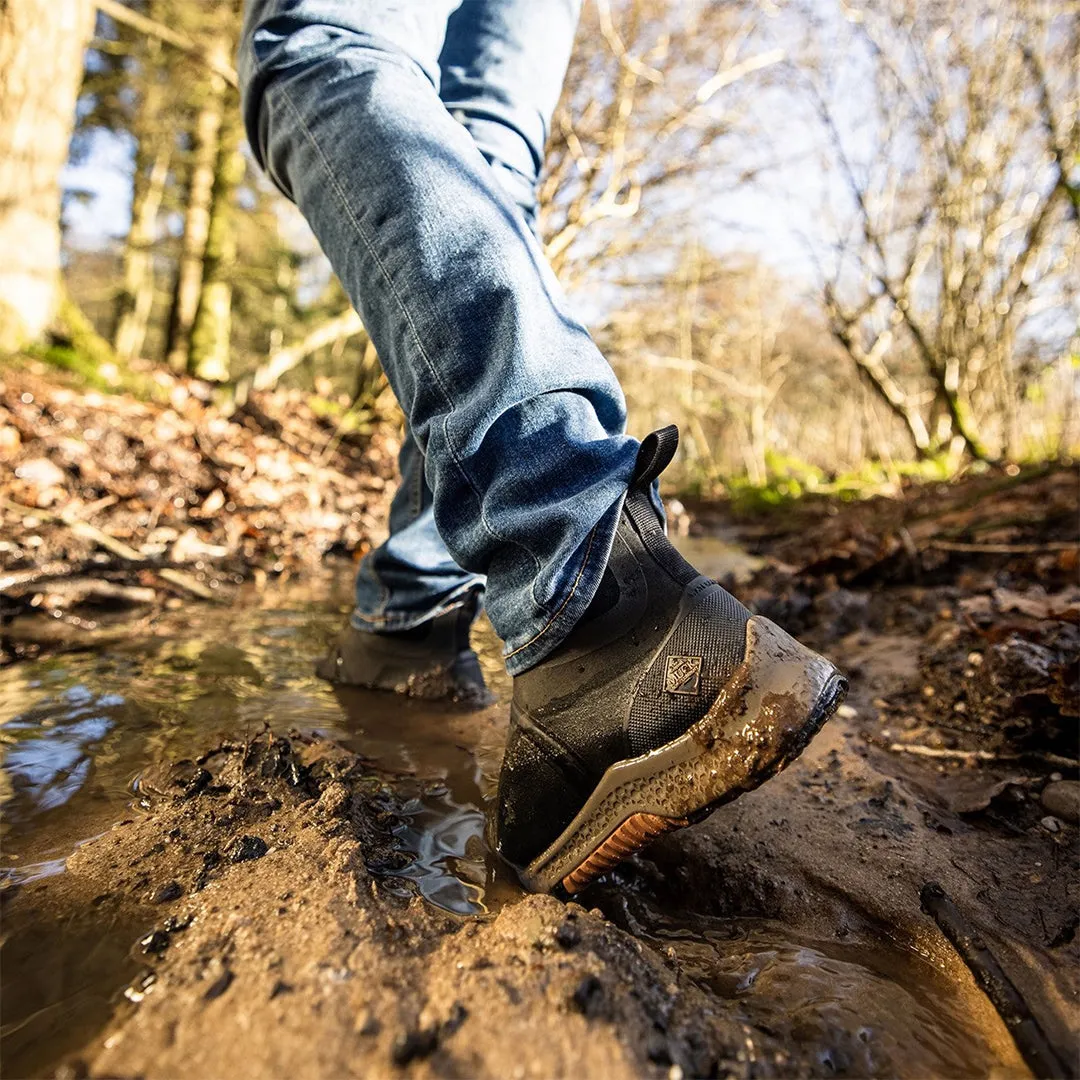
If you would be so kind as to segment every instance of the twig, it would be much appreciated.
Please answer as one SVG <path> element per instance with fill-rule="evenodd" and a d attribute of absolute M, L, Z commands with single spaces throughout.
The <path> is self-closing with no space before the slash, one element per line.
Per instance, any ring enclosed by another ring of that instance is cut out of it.
<path fill-rule="evenodd" d="M 86 522 L 62 515 L 56 519 L 68 527 L 74 535 L 90 540 L 128 562 L 146 562 L 146 556 L 127 545 Z"/>
<path fill-rule="evenodd" d="M 213 600 L 217 597 L 211 590 L 184 572 L 170 568 L 163 568 L 156 571 L 160 578 L 205 600 Z"/>
<path fill-rule="evenodd" d="M 0 504 L 7 508 L 46 520 L 54 521 L 66 526 L 76 535 L 93 541 L 126 561 L 144 562 L 146 557 L 137 551 L 70 513 L 58 515 L 46 510 L 18 503 L 0 496 Z"/>
<path fill-rule="evenodd" d="M 95 0 L 96 6 L 101 12 L 118 23 L 126 25 L 139 32 L 158 39 L 194 57 L 236 89 L 239 85 L 237 73 L 232 66 L 210 53 L 187 35 L 138 13 L 116 0 Z"/>
<path fill-rule="evenodd" d="M 65 525 L 76 535 L 93 541 L 127 562 L 145 564 L 149 561 L 146 556 L 91 525 L 70 515 L 57 515 L 47 511 L 17 503 L 0 496 L 0 505 Z M 189 575 L 178 569 L 154 567 L 154 571 L 159 577 L 173 585 L 204 599 L 212 600 L 216 598 L 213 592 Z"/>
<path fill-rule="evenodd" d="M 989 999 L 1005 1024 L 1026 1063 L 1036 1077 L 1067 1077 L 1076 1075 L 1054 1048 L 1024 999 L 1008 977 L 977 931 L 967 920 L 938 883 L 931 882 L 924 885 L 920 893 L 920 901 L 923 912 L 931 916 Z"/>
<path fill-rule="evenodd" d="M 994 554 L 1035 554 L 1054 551 L 1068 551 L 1080 547 L 1080 542 L 1071 541 L 1024 544 L 986 544 L 948 541 L 933 539 L 928 542 L 928 547 L 946 551 Z"/>
<path fill-rule="evenodd" d="M 31 586 L 40 582 L 74 576 L 84 571 L 90 564 L 76 564 L 64 562 L 55 562 L 19 571 L 13 571 L 0 577 L 0 593 L 24 586 Z"/>
<path fill-rule="evenodd" d="M 68 604 L 77 603 L 93 598 L 104 600 L 114 600 L 133 605 L 152 604 L 158 597 L 158 591 L 150 587 L 119 584 L 106 580 L 94 578 L 90 579 L 62 580 L 49 587 L 47 591 L 63 597 Z"/>
<path fill-rule="evenodd" d="M 887 746 L 890 751 L 943 760 L 1002 762 L 1015 762 L 1035 759 L 1055 766 L 1067 768 L 1080 768 L 1080 760 L 1048 752 L 1012 754 L 999 754 L 984 750 L 968 750 L 936 748 L 920 744 L 891 743 Z"/>
<path fill-rule="evenodd" d="M 312 330 L 301 341 L 275 351 L 254 373 L 251 384 L 256 391 L 269 390 L 276 386 L 281 377 L 313 352 L 330 344 L 345 340 L 364 331 L 364 327 L 359 315 L 351 308 Z"/>

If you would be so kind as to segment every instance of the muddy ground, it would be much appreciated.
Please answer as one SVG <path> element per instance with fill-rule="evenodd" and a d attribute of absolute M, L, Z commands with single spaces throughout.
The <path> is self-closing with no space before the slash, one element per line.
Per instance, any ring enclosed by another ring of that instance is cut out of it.
<path fill-rule="evenodd" d="M 836 658 L 853 680 L 848 704 L 789 771 L 694 828 L 668 838 L 571 902 L 523 895 L 485 853 L 490 915 L 454 916 L 417 896 L 397 829 L 410 796 L 437 777 L 401 774 L 326 737 L 264 733 L 207 745 L 189 759 L 145 762 L 131 812 L 69 856 L 64 873 L 13 883 L 2 894 L 4 1076 L 570 1076 L 1015 1076 L 1075 1073 L 1080 1014 L 1078 831 L 1078 490 L 1073 469 L 973 475 L 956 485 L 907 490 L 899 498 L 841 505 L 825 499 L 740 517 L 723 503 L 686 504 L 687 547 L 749 604 Z M 61 520 L 65 492 L 95 510 L 85 471 L 58 458 L 53 390 L 7 381 L 7 413 L 44 401 L 40 423 L 23 419 L 10 461 L 56 463 L 61 491 L 33 516 L 25 472 L 4 491 L 7 553 L 1 648 L 14 666 L 124 632 L 153 635 L 172 605 L 203 602 L 159 575 L 171 566 L 215 590 L 281 562 L 288 514 L 265 515 L 233 549 L 183 563 L 151 545 L 137 491 L 96 511 L 93 527 L 145 556 L 128 560 Z M 1010 1006 L 979 962 L 972 972 L 919 902 L 927 883 L 940 884 L 973 937 L 995 957 L 1017 993 Z M 490 789 L 506 717 L 499 707 L 440 718 L 457 744 L 479 759 Z M 127 988 L 59 1032 L 47 1015 L 72 987 L 118 977 Z M 227 548 L 227 525 L 195 516 L 168 527 Z M 348 511 L 326 549 L 370 542 Z M 162 407 L 138 406 L 153 413 L 125 445 L 142 461 Z M 57 582 L 92 578 L 131 592 L 64 590 Z M 377 484 L 362 497 L 373 521 L 384 493 Z M 181 512 L 188 516 L 210 496 L 196 486 Z M 42 567 L 73 564 L 79 571 L 52 579 Z"/>

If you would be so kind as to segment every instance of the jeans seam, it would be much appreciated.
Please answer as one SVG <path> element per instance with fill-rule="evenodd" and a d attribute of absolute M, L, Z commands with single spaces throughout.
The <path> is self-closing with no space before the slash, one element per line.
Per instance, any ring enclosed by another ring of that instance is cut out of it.
<path fill-rule="evenodd" d="M 419 622 L 425 622 L 438 617 L 448 612 L 459 608 L 468 602 L 469 593 L 477 590 L 476 585 L 470 584 L 465 590 L 435 608 L 424 616 Z M 353 615 L 359 615 L 360 619 L 367 623 L 376 623 L 384 625 L 403 624 L 415 620 L 414 614 L 402 612 L 392 612 L 375 615 L 359 612 L 354 608 Z"/>
<path fill-rule="evenodd" d="M 390 276 L 369 237 L 351 207 L 337 176 L 285 86 L 279 83 L 274 87 L 268 87 L 267 94 L 272 89 L 278 90 L 306 138 L 317 155 L 350 224 L 379 269 L 386 283 L 388 292 L 392 296 L 411 332 L 417 350 L 423 359 L 451 414 L 456 410 L 453 400 L 440 379 L 436 368 L 427 354 L 418 331 Z M 480 524 L 493 539 L 505 544 L 511 542 L 491 528 L 484 516 L 482 495 L 457 457 L 447 431 L 449 415 L 443 419 L 442 426 L 449 456 L 457 470 L 477 500 Z M 540 561 L 534 553 L 523 547 L 533 559 L 538 574 L 540 569 Z"/>

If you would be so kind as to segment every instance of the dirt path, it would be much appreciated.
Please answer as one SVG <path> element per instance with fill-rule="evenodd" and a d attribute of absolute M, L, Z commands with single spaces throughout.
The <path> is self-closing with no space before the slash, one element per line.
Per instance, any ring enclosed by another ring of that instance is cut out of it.
<path fill-rule="evenodd" d="M 981 1075 L 995 1066 L 1021 1076 L 1023 1068 L 997 1018 L 953 963 L 946 979 L 910 961 L 899 984 L 866 982 L 881 997 L 859 1007 L 862 1036 L 845 1015 L 817 1020 L 756 1016 L 689 971 L 677 938 L 663 951 L 618 927 L 601 913 L 546 897 L 523 897 L 507 904 L 493 920 L 461 920 L 387 886 L 386 869 L 397 855 L 389 830 L 395 799 L 368 763 L 326 742 L 265 736 L 144 777 L 143 788 L 157 791 L 149 814 L 122 823 L 72 856 L 65 875 L 29 884 L 10 902 L 5 932 L 22 948 L 38 949 L 43 980 L 62 936 L 126 927 L 143 964 L 111 1019 L 61 1070 L 62 1075 L 296 1077 L 343 1075 L 489 1076 L 789 1076 L 833 1071 L 849 1075 L 921 1075 L 927 1066 Z M 634 870 L 642 875 L 674 858 L 662 889 L 678 886 L 679 900 L 668 903 L 662 890 L 634 888 L 630 896 L 680 915 L 699 904 L 706 881 L 718 914 L 731 903 L 714 890 L 723 881 L 748 904 L 819 938 L 871 940 L 877 924 L 869 915 L 856 924 L 846 898 L 830 908 L 820 904 L 821 883 L 804 884 L 773 848 L 787 897 L 763 895 L 770 868 L 754 853 L 752 875 L 719 863 L 740 857 L 727 829 L 718 850 L 699 832 Z M 953 1021 L 939 1024 L 937 1045 L 914 1049 L 908 1038 L 935 1033 L 930 1025 L 909 1032 L 889 1008 L 918 1009 L 920 989 Z M 786 1005 L 792 998 L 782 983 L 759 991 Z M 619 921 L 618 901 L 600 891 L 597 898 Z M 944 952 L 925 933 L 924 947 L 937 960 Z M 49 987 L 22 986 L 20 992 L 47 996 Z"/>
<path fill-rule="evenodd" d="M 197 400 L 175 403 L 175 451 L 194 455 L 191 474 L 162 457 L 155 474 L 181 483 L 163 503 L 140 489 L 102 506 L 91 459 L 76 454 L 54 391 L 21 387 L 5 406 L 22 434 L 3 451 L 19 466 L 40 461 L 6 494 L 5 542 L 20 560 L 3 592 L 0 655 L 28 703 L 5 728 L 5 812 L 27 810 L 26 790 L 73 801 L 42 817 L 67 866 L 3 878 L 3 1075 L 116 1076 L 792 1076 L 1028 1075 L 1007 1025 L 919 900 L 926 884 L 940 884 L 975 938 L 997 958 L 1031 1017 L 1014 1028 L 1041 1032 L 1066 1074 L 1080 1028 L 1077 719 L 1080 651 L 1076 474 L 1066 470 L 981 478 L 856 505 L 818 501 L 740 519 L 725 505 L 691 506 L 693 556 L 754 607 L 836 658 L 853 678 L 848 705 L 789 772 L 624 866 L 572 904 L 524 895 L 483 847 L 479 822 L 498 765 L 505 711 L 434 716 L 413 705 L 296 686 L 321 643 L 305 638 L 318 612 L 278 598 L 263 576 L 235 596 L 248 621 L 191 603 L 190 582 L 216 590 L 273 565 L 291 541 L 292 505 L 308 500 L 303 448 L 274 451 L 288 497 L 272 513 L 225 459 L 229 439 L 266 455 L 270 436 L 245 424 L 228 435 Z M 82 734 L 88 769 L 62 756 L 53 780 L 32 780 L 52 759 L 34 757 L 59 714 L 48 689 L 66 655 L 101 655 L 102 693 L 70 674 L 61 716 Z M 342 472 L 315 547 L 362 543 L 385 495 L 382 482 L 359 484 Z M 155 461 L 155 431 L 167 409 L 125 404 L 109 453 Z M 491 914 L 456 916 L 419 898 L 434 865 L 459 898 L 482 894 Z M 142 555 L 114 557 L 98 535 L 47 517 L 58 500 L 74 497 L 100 532 Z M 93 784 L 138 769 L 139 801 L 117 822 L 128 792 L 93 801 Z M 343 711 L 365 734 L 349 743 L 283 730 L 329 728 Z M 204 508 L 217 489 L 244 504 L 241 531 Z M 275 732 L 252 738 L 253 709 L 275 706 Z M 287 439 L 332 437 L 310 418 Z M 453 831 L 453 858 L 439 853 L 437 829 Z M 183 565 L 186 584 L 170 586 L 161 571 Z M 90 577 L 105 590 L 60 587 Z M 171 519 L 155 540 L 157 504 Z M 58 561 L 78 571 L 34 575 Z M 213 726 L 240 733 L 218 745 Z"/>

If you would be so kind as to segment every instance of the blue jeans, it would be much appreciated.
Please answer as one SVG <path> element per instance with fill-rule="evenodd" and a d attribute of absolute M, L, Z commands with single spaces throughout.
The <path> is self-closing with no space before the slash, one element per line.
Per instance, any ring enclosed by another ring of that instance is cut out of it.
<path fill-rule="evenodd" d="M 485 585 L 485 604 L 512 675 L 537 664 L 563 640 L 588 606 L 603 574 L 639 444 L 625 433 L 625 402 L 614 373 L 572 313 L 531 229 L 537 172 L 572 41 L 579 0 L 249 0 L 239 58 L 245 120 L 253 152 L 272 180 L 303 211 L 364 322 L 407 419 L 400 488 L 391 509 L 391 538 L 360 567 L 353 626 L 406 629 L 462 602 L 469 591 Z"/>

